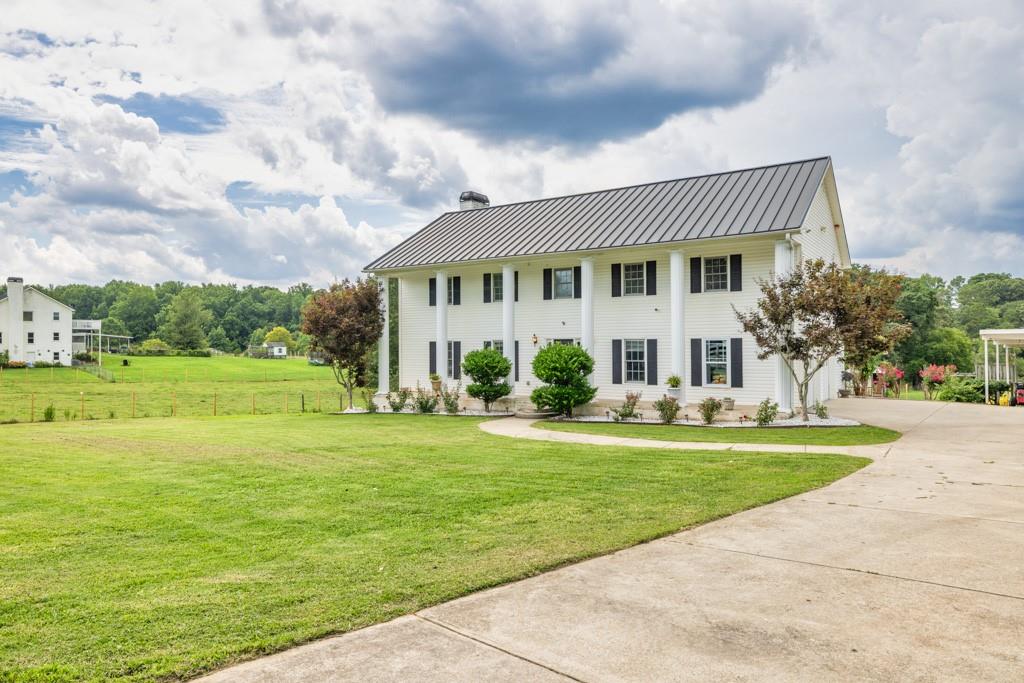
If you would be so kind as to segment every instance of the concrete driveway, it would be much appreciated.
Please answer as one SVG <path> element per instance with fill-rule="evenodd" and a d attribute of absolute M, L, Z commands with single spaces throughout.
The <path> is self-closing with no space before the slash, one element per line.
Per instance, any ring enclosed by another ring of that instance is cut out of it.
<path fill-rule="evenodd" d="M 832 402 L 833 413 L 904 431 L 905 436 L 867 468 L 826 488 L 740 514 L 686 532 L 455 601 L 364 630 L 324 640 L 215 673 L 208 681 L 416 681 L 949 680 L 1024 680 L 1024 409 L 903 401 L 849 400 Z"/>

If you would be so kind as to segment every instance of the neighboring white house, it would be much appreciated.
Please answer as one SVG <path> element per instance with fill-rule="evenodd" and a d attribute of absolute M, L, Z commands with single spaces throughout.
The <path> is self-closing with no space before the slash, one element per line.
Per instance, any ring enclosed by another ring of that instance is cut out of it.
<path fill-rule="evenodd" d="M 768 396 L 791 410 L 795 389 L 780 358 L 757 360 L 755 342 L 743 333 L 733 310 L 753 308 L 759 296 L 758 280 L 790 270 L 797 261 L 820 257 L 847 267 L 850 259 L 831 161 L 824 158 L 491 207 L 486 197 L 472 191 L 462 194 L 459 211 L 446 213 L 368 265 L 365 270 L 381 278 L 397 278 L 399 290 L 399 380 L 402 387 L 425 383 L 433 370 L 450 379 L 461 379 L 460 360 L 469 350 L 494 345 L 513 361 L 514 397 L 525 398 L 539 384 L 530 369 L 536 351 L 548 343 L 579 343 L 596 358 L 592 383 L 599 388 L 592 411 L 623 400 L 626 391 L 641 391 L 645 403 L 664 394 L 670 374 L 682 378 L 684 403 L 694 403 L 708 396 L 734 398 L 738 405 L 753 406 Z M 841 368 L 837 358 L 812 385 L 812 399 L 833 397 L 840 386 Z M 387 325 L 379 352 L 382 367 L 387 367 Z"/>
<path fill-rule="evenodd" d="M 10 360 L 32 364 L 38 361 L 71 365 L 72 357 L 72 308 L 46 295 L 32 287 L 25 287 L 22 278 L 8 277 L 7 282 L 7 297 L 0 300 L 0 352 L 7 351 Z"/>

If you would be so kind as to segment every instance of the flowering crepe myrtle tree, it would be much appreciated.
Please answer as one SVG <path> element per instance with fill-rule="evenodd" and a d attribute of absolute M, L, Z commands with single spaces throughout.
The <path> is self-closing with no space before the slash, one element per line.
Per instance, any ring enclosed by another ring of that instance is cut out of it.
<path fill-rule="evenodd" d="M 380 283 L 372 277 L 332 284 L 328 289 L 316 291 L 302 308 L 301 331 L 310 336 L 310 349 L 320 353 L 333 370 L 337 381 L 346 389 L 351 407 L 355 388 L 365 386 L 368 360 L 382 333 L 384 321 Z"/>
<path fill-rule="evenodd" d="M 828 360 L 842 352 L 844 328 L 848 321 L 847 300 L 850 277 L 834 264 L 827 264 L 821 259 L 799 263 L 792 272 L 758 282 L 762 295 L 754 309 L 744 312 L 734 311 L 745 332 L 751 335 L 759 347 L 758 358 L 763 360 L 776 355 L 782 358 L 797 387 L 803 420 L 809 421 L 808 394 L 811 381 Z"/>

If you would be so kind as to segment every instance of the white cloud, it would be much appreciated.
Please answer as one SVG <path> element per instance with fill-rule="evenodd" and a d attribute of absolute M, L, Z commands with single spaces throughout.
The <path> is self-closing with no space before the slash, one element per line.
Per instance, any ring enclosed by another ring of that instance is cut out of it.
<path fill-rule="evenodd" d="M 1014 2 L 801 3 L 617 2 L 345 3 L 305 1 L 53 4 L 18 0 L 6 4 L 0 48 L 0 171 L 26 171 L 37 194 L 0 196 L 0 228 L 8 246 L 0 254 L 0 270 L 40 281 L 103 281 L 110 277 L 288 283 L 304 278 L 317 284 L 354 274 L 377 254 L 454 203 L 459 190 L 471 187 L 504 202 L 832 153 L 854 256 L 911 272 L 928 270 L 946 276 L 983 270 L 1020 271 L 1024 214 L 1024 72 L 1021 67 L 1024 10 Z M 223 114 L 224 124 L 206 135 L 176 134 L 99 96 L 128 100 L 137 94 L 193 99 Z M 236 209 L 224 195 L 233 182 L 266 194 L 265 207 Z M 11 119 L 46 124 L 22 131 Z M 373 219 L 349 219 L 369 205 Z M 568 113 L 568 126 L 551 118 Z"/>

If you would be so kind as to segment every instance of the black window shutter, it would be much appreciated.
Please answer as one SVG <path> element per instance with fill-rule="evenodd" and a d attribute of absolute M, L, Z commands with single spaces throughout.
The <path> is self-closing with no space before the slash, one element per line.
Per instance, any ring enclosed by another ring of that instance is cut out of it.
<path fill-rule="evenodd" d="M 620 263 L 611 264 L 611 297 L 620 297 L 622 292 L 622 282 L 621 269 L 622 267 Z"/>
<path fill-rule="evenodd" d="M 645 279 L 646 295 L 657 295 L 657 262 L 654 260 L 650 260 L 646 262 L 646 274 Z"/>
<path fill-rule="evenodd" d="M 452 305 L 461 305 L 461 276 L 456 276 L 452 278 Z"/>
<path fill-rule="evenodd" d="M 519 351 L 519 341 L 515 339 L 514 344 L 514 381 L 519 381 L 520 374 L 519 365 L 520 365 L 519 360 L 520 356 Z"/>
<path fill-rule="evenodd" d="M 658 364 L 657 349 L 657 339 L 646 339 L 646 359 L 647 385 L 657 385 L 658 381 L 657 364 Z"/>
<path fill-rule="evenodd" d="M 694 257 L 690 259 L 690 287 L 691 293 L 700 293 L 702 290 L 702 261 L 700 257 Z"/>
<path fill-rule="evenodd" d="M 483 303 L 491 303 L 491 280 L 492 278 L 490 273 L 483 273 Z"/>
<path fill-rule="evenodd" d="M 702 362 L 702 338 L 691 338 L 691 351 L 690 355 L 691 371 L 691 386 L 699 387 L 703 385 L 702 378 L 703 363 Z"/>
<path fill-rule="evenodd" d="M 729 256 L 730 268 L 730 291 L 742 291 L 742 254 L 734 254 Z"/>
<path fill-rule="evenodd" d="M 428 296 L 429 306 L 436 306 L 436 278 L 432 277 L 429 279 L 428 288 L 429 292 Z"/>
<path fill-rule="evenodd" d="M 552 299 L 552 269 L 546 267 L 543 271 L 543 299 L 548 300 Z"/>
<path fill-rule="evenodd" d="M 518 301 L 519 297 L 519 272 L 514 270 L 514 301 Z"/>
<path fill-rule="evenodd" d="M 429 373 L 433 374 L 437 373 L 436 360 L 436 341 L 429 341 Z"/>
<path fill-rule="evenodd" d="M 622 339 L 612 339 L 612 384 L 622 384 Z"/>
<path fill-rule="evenodd" d="M 582 292 L 582 270 L 581 266 L 575 266 L 573 269 L 573 276 L 574 298 L 578 299 L 581 298 Z"/>
<path fill-rule="evenodd" d="M 452 378 L 457 380 L 461 379 L 461 341 L 453 341 L 452 344 L 453 374 Z"/>
<path fill-rule="evenodd" d="M 743 367 L 742 344 L 742 338 L 731 338 L 730 343 L 730 379 L 732 387 L 739 388 L 743 388 Z"/>

